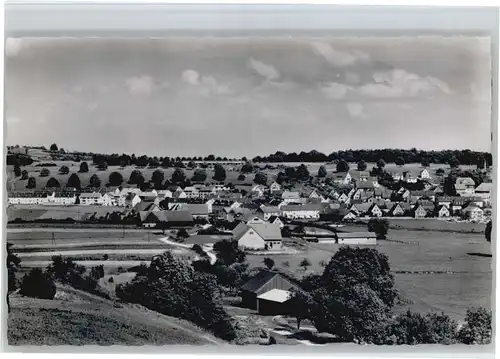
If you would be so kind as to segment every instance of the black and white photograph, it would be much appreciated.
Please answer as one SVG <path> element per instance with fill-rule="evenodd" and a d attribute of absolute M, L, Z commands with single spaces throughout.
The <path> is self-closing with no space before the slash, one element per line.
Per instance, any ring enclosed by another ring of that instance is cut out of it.
<path fill-rule="evenodd" d="M 174 345 L 293 346 L 297 348 L 372 345 L 484 345 L 492 343 L 493 241 L 492 71 L 491 42 L 488 36 L 453 36 L 441 36 L 280 36 L 8 37 L 5 42 L 6 252 L 8 280 L 6 340 L 9 346 L 155 346 Z"/>

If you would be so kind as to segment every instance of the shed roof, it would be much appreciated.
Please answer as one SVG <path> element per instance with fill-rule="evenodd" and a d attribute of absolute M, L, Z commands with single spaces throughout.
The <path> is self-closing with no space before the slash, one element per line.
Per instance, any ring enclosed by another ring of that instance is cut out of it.
<path fill-rule="evenodd" d="M 290 299 L 291 299 L 291 292 L 286 290 L 278 289 L 271 289 L 271 290 L 262 294 L 257 297 L 259 299 L 271 301 L 279 303 L 283 303 Z"/>
<path fill-rule="evenodd" d="M 279 273 L 263 270 L 256 275 L 244 284 L 241 288 L 243 290 L 255 293 L 262 287 L 278 274 Z"/>

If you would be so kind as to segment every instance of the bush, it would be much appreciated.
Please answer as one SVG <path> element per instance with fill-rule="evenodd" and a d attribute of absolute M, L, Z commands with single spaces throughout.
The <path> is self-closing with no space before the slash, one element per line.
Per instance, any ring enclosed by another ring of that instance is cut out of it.
<path fill-rule="evenodd" d="M 34 268 L 27 274 L 23 278 L 20 289 L 20 294 L 25 296 L 43 299 L 53 299 L 55 295 L 56 291 L 56 287 L 50 276 L 45 273 L 39 268 Z"/>
<path fill-rule="evenodd" d="M 99 265 L 91 268 L 90 277 L 96 280 L 97 280 L 104 277 L 104 269 L 103 265 Z"/>
<path fill-rule="evenodd" d="M 108 280 L 109 283 L 114 283 L 114 278 L 111 276 Z"/>
<path fill-rule="evenodd" d="M 492 335 L 491 311 L 482 308 L 471 310 L 467 310 L 465 321 L 465 325 L 459 330 L 458 339 L 465 344 L 490 344 Z"/>
<path fill-rule="evenodd" d="M 191 321 L 200 326 L 209 330 L 222 339 L 231 340 L 235 339 L 235 332 L 228 314 L 224 311 L 221 294 L 215 276 L 194 270 L 189 264 L 176 258 L 170 252 L 166 252 L 161 255 L 154 257 L 147 272 L 136 276 L 131 282 L 116 286 L 116 294 L 120 299 L 134 303 L 138 303 L 164 314 L 177 317 Z"/>

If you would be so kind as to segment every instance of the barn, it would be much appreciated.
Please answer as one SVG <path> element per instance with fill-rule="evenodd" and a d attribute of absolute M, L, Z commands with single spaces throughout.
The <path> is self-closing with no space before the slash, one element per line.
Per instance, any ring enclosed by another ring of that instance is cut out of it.
<path fill-rule="evenodd" d="M 280 273 L 266 270 L 263 270 L 256 275 L 244 284 L 241 288 L 242 306 L 253 309 L 258 309 L 259 301 L 261 310 L 268 311 L 274 311 L 278 307 L 286 310 L 284 303 L 288 302 L 283 292 L 288 292 L 292 289 L 299 289 L 299 286 L 284 276 Z M 276 289 L 281 291 L 272 291 Z M 269 292 L 271 293 L 264 295 Z"/>

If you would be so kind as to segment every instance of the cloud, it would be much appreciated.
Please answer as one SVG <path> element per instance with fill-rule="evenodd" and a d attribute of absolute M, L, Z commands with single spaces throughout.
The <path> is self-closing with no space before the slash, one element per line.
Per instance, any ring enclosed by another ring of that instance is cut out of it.
<path fill-rule="evenodd" d="M 357 50 L 347 51 L 343 51 L 334 49 L 331 45 L 325 42 L 317 41 L 311 43 L 314 52 L 318 55 L 322 57 L 330 64 L 335 67 L 344 67 L 353 65 L 357 63 L 367 63 L 371 61 L 370 55 L 366 52 Z"/>
<path fill-rule="evenodd" d="M 182 73 L 182 80 L 186 83 L 192 86 L 197 86 L 200 88 L 200 92 L 204 95 L 219 94 L 226 94 L 230 93 L 229 86 L 218 83 L 216 79 L 212 76 L 203 76 L 195 70 L 190 69 L 186 70 Z"/>
<path fill-rule="evenodd" d="M 7 38 L 5 44 L 5 53 L 7 57 L 13 57 L 17 56 L 23 47 L 23 42 L 21 38 Z"/>
<path fill-rule="evenodd" d="M 247 65 L 261 76 L 266 78 L 269 81 L 273 80 L 277 80 L 280 76 L 280 75 L 277 69 L 271 65 L 266 64 L 258 60 L 253 59 L 255 58 L 250 58 L 248 61 Z"/>
<path fill-rule="evenodd" d="M 198 72 L 197 71 L 188 69 L 189 70 L 185 70 L 182 74 L 182 80 L 187 83 L 191 85 L 198 85 L 200 76 Z"/>
<path fill-rule="evenodd" d="M 131 77 L 126 80 L 126 85 L 129 91 L 132 95 L 139 96 L 149 96 L 153 90 L 155 85 L 153 79 L 149 76 L 144 75 L 139 77 Z"/>
<path fill-rule="evenodd" d="M 346 107 L 351 117 L 364 117 L 364 106 L 359 103 L 348 103 L 347 102 Z"/>
<path fill-rule="evenodd" d="M 326 97 L 338 100 L 345 98 L 347 92 L 350 88 L 349 86 L 342 84 L 333 82 L 328 84 L 321 87 L 322 92 L 324 93 Z"/>

